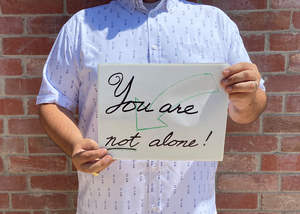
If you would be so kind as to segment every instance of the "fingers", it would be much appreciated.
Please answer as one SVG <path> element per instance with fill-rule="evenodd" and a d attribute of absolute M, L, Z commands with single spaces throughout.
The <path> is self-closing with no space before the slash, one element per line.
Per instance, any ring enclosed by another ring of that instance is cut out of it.
<path fill-rule="evenodd" d="M 258 88 L 258 83 L 257 85 L 256 81 L 253 81 L 254 85 L 255 85 L 253 91 L 250 92 L 255 92 Z"/>
<path fill-rule="evenodd" d="M 72 158 L 73 163 L 77 170 L 87 173 L 98 172 L 100 172 L 107 168 L 111 163 L 115 161 L 110 155 L 107 155 L 107 150 L 105 149 L 96 149 L 98 150 L 82 151 L 74 155 Z"/>
<path fill-rule="evenodd" d="M 229 67 L 223 71 L 224 78 L 221 80 L 221 84 L 225 89 L 228 93 L 249 93 L 254 92 L 257 90 L 260 80 L 261 77 L 259 72 L 255 64 L 243 62 L 244 63 L 239 63 Z"/>
<path fill-rule="evenodd" d="M 81 171 L 88 173 L 98 172 L 96 173 L 98 173 L 106 169 L 109 165 L 115 161 L 110 155 L 106 155 L 106 156 L 93 162 L 87 162 L 82 164 L 81 167 Z"/>
<path fill-rule="evenodd" d="M 227 68 L 223 71 L 223 74 L 225 77 L 230 76 L 236 73 L 238 73 L 242 71 L 251 70 L 258 70 L 256 65 L 252 63 L 242 62 L 240 63 L 238 63 Z"/>
<path fill-rule="evenodd" d="M 80 151 L 72 156 L 73 159 L 80 158 L 81 161 L 84 162 L 94 162 L 99 159 L 105 157 L 103 156 L 107 155 L 107 150 L 103 148 L 101 149 L 96 148 L 98 149 L 94 150 L 84 150 Z"/>
<path fill-rule="evenodd" d="M 88 173 L 104 171 L 102 170 L 106 169 L 114 160 L 111 156 L 107 154 L 108 152 L 105 148 L 101 148 L 101 149 L 98 148 L 98 144 L 94 141 L 90 139 L 83 139 L 78 142 L 77 142 L 72 154 L 72 161 L 77 170 Z"/>
<path fill-rule="evenodd" d="M 243 82 L 248 81 L 256 81 L 257 75 L 256 73 L 250 70 L 244 70 L 237 73 L 231 73 L 230 71 L 230 75 L 229 75 L 221 81 L 222 85 L 231 85 L 235 83 Z"/>
<path fill-rule="evenodd" d="M 258 88 L 258 83 L 257 85 L 256 81 L 248 81 L 246 82 L 241 82 L 237 84 L 234 84 L 226 86 L 225 89 L 228 93 L 250 93 L 255 92 Z"/>

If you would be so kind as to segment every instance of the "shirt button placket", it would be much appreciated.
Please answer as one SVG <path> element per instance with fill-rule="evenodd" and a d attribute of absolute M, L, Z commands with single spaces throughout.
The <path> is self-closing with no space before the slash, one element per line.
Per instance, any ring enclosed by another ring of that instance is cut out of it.
<path fill-rule="evenodd" d="M 160 184 L 160 180 L 158 178 L 159 165 L 159 161 L 155 161 L 153 160 L 151 161 L 150 162 L 150 167 L 149 171 L 150 179 L 150 191 L 149 200 L 149 212 L 154 214 L 155 213 L 159 213 L 160 211 L 159 207 L 158 206 L 158 198 L 160 197 L 159 188 Z"/>
<path fill-rule="evenodd" d="M 149 56 L 149 62 L 152 63 L 159 63 L 160 61 L 160 44 L 158 43 L 159 33 L 158 25 L 157 20 L 157 11 L 152 11 L 147 15 L 149 16 L 147 20 L 148 20 L 148 35 L 150 51 Z"/>

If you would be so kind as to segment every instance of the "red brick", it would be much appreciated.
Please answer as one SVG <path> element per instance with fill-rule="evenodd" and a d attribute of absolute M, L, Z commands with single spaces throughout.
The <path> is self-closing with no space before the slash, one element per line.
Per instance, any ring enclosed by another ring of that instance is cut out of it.
<path fill-rule="evenodd" d="M 36 103 L 36 97 L 32 98 L 28 98 L 27 105 L 28 114 L 31 115 L 38 115 L 39 113 L 39 107 Z"/>
<path fill-rule="evenodd" d="M 264 211 L 266 212 L 262 211 L 245 211 L 240 210 L 236 211 L 218 211 L 218 214 L 281 214 L 280 212 L 276 212 Z M 298 213 L 294 213 L 292 214 L 297 214 Z M 288 213 L 284 213 L 287 214 L 288 214 Z M 290 213 L 291 214 L 293 213 Z"/>
<path fill-rule="evenodd" d="M 300 12 L 294 12 L 293 15 L 293 24 L 296 29 L 300 29 Z"/>
<path fill-rule="evenodd" d="M 300 171 L 300 167 L 299 163 L 300 159 L 300 155 L 263 155 L 262 158 L 262 163 L 261 170 L 264 171 Z"/>
<path fill-rule="evenodd" d="M 291 96 L 286 96 L 286 112 L 300 112 L 300 96 L 298 95 L 289 95 Z"/>
<path fill-rule="evenodd" d="M 5 193 L 0 193 L 0 209 L 8 209 L 9 207 L 9 195 Z"/>
<path fill-rule="evenodd" d="M 23 153 L 25 152 L 24 139 L 20 137 L 1 137 L 0 140 L 0 154 L 10 154 Z"/>
<path fill-rule="evenodd" d="M 284 211 L 291 210 L 299 210 L 300 208 L 300 194 L 298 193 L 263 193 L 261 197 L 262 197 L 262 210 L 280 210 Z"/>
<path fill-rule="evenodd" d="M 284 56 L 280 54 L 274 54 L 270 55 L 250 55 L 251 61 L 255 64 L 256 64 L 260 72 L 270 72 L 268 73 L 275 72 L 284 72 L 285 70 L 285 56 Z"/>
<path fill-rule="evenodd" d="M 5 91 L 6 95 L 37 95 L 39 91 L 39 89 L 41 85 L 41 78 L 35 78 L 31 79 L 6 79 L 5 82 Z"/>
<path fill-rule="evenodd" d="M 32 172 L 62 172 L 67 170 L 67 158 L 64 156 L 10 156 L 9 159 L 10 162 L 9 167 L 9 172 L 13 173 L 22 172 L 27 172 L 25 173 Z"/>
<path fill-rule="evenodd" d="M 11 176 L 0 175 L 0 183 L 1 183 L 0 187 L 0 191 L 26 191 L 27 189 L 27 185 L 26 176 L 15 176 L 9 175 Z"/>
<path fill-rule="evenodd" d="M 216 206 L 220 209 L 256 209 L 257 207 L 257 203 L 258 195 L 253 193 L 217 193 L 216 196 Z"/>
<path fill-rule="evenodd" d="M 227 119 L 227 123 L 226 132 L 229 133 L 258 133 L 259 131 L 259 125 L 260 127 L 259 119 L 257 119 L 253 122 L 248 124 L 241 124 L 235 123 L 229 116 Z"/>
<path fill-rule="evenodd" d="M 294 175 L 286 175 L 288 176 L 284 176 L 282 177 L 282 181 L 281 190 L 284 191 L 300 191 L 300 176 Z"/>
<path fill-rule="evenodd" d="M 93 7 L 109 3 L 111 1 L 109 0 L 76 0 L 78 1 L 71 0 L 67 0 L 67 11 L 69 14 L 73 14 L 77 12 L 82 9 Z"/>
<path fill-rule="evenodd" d="M 283 98 L 282 96 L 268 96 L 267 99 L 267 105 L 264 111 L 264 113 L 280 113 L 282 112 Z"/>
<path fill-rule="evenodd" d="M 254 155 L 224 155 L 224 157 L 223 161 L 219 162 L 218 167 L 218 172 L 250 172 L 257 171 L 258 164 L 258 160 L 256 156 Z"/>
<path fill-rule="evenodd" d="M 272 0 L 271 3 L 271 8 L 276 9 L 290 8 L 292 9 L 296 8 L 300 8 L 300 2 L 297 0 Z"/>
<path fill-rule="evenodd" d="M 1 0 L 0 3 L 2 14 L 54 14 L 63 13 L 63 0 Z"/>
<path fill-rule="evenodd" d="M 13 76 L 22 75 L 23 73 L 23 69 L 21 63 L 21 59 L 6 58 L 2 58 L 1 60 L 0 58 L 0 76 Z"/>
<path fill-rule="evenodd" d="M 263 120 L 263 129 L 264 133 L 298 133 L 299 131 L 300 117 L 299 115 L 295 116 L 289 115 L 271 115 L 269 116 L 265 116 Z"/>
<path fill-rule="evenodd" d="M 284 152 L 300 152 L 300 136 L 285 136 L 287 137 L 283 137 L 282 144 L 282 146 L 281 151 Z"/>
<path fill-rule="evenodd" d="M 27 61 L 27 74 L 30 76 L 42 76 L 43 68 L 46 61 L 46 58 L 29 58 L 25 61 Z"/>
<path fill-rule="evenodd" d="M 7 98 L 3 98 L 5 99 L 0 99 L 0 115 L 20 115 L 24 114 L 23 105 L 23 101 L 20 99 L 15 98 L 17 99 L 11 98 L 13 99 Z"/>
<path fill-rule="evenodd" d="M 64 209 L 69 208 L 69 198 L 67 194 L 53 193 L 51 194 L 12 194 L 11 198 L 12 204 L 12 208 L 15 209 Z"/>
<path fill-rule="evenodd" d="M 0 17 L 0 34 L 22 34 L 23 32 L 23 21 L 21 17 Z"/>
<path fill-rule="evenodd" d="M 279 180 L 277 175 L 273 175 L 267 174 L 266 175 L 260 174 L 225 174 L 219 176 L 218 181 L 217 188 L 222 191 L 253 191 L 257 192 L 268 191 L 278 191 L 279 189 Z"/>
<path fill-rule="evenodd" d="M 32 138 L 28 138 L 28 149 L 30 153 L 64 153 L 60 147 L 49 138 L 47 137 L 30 137 Z"/>
<path fill-rule="evenodd" d="M 45 134 L 45 132 L 43 128 L 40 123 L 38 118 L 24 118 L 20 119 L 9 119 L 8 123 L 9 133 L 12 134 Z"/>
<path fill-rule="evenodd" d="M 264 78 L 265 82 L 264 84 L 268 92 L 300 92 L 299 81 L 300 83 L 300 75 L 266 75 Z"/>
<path fill-rule="evenodd" d="M 33 214 L 76 214 L 76 209 L 72 210 L 63 210 L 47 211 L 33 211 Z"/>
<path fill-rule="evenodd" d="M 227 1 L 221 0 L 202 0 L 202 3 L 215 6 L 223 10 L 249 10 L 266 9 L 267 7 L 267 0 L 259 0 L 261 1 L 253 0 L 242 0 L 244 1 L 238 0 L 225 0 Z"/>
<path fill-rule="evenodd" d="M 271 34 L 270 37 L 269 41 L 270 43 L 270 50 L 273 51 L 298 51 L 300 48 L 300 34 L 294 34 L 286 33 L 284 34 Z"/>
<path fill-rule="evenodd" d="M 291 54 L 290 56 L 290 60 L 288 70 L 290 72 L 300 72 L 300 54 Z"/>
<path fill-rule="evenodd" d="M 12 38 L 3 38 L 2 41 L 2 46 L 3 54 L 6 55 L 48 55 L 53 45 L 55 40 L 54 38 L 40 37 L 14 37 Z"/>
<path fill-rule="evenodd" d="M 36 105 L 36 98 L 30 98 L 27 103 L 28 114 L 31 115 L 38 115 L 39 109 L 38 105 Z"/>
<path fill-rule="evenodd" d="M 277 149 L 277 138 L 274 136 L 228 136 L 227 135 L 225 145 L 225 149 L 224 147 L 225 152 L 269 152 L 276 151 Z"/>
<path fill-rule="evenodd" d="M 4 120 L 0 119 L 0 134 L 3 134 L 3 130 L 4 126 L 3 121 Z"/>
<path fill-rule="evenodd" d="M 0 158 L 0 172 L 3 172 L 4 168 L 3 161 L 1 157 Z"/>
<path fill-rule="evenodd" d="M 77 202 L 78 194 L 74 194 L 74 200 L 73 198 L 74 203 L 74 207 L 77 207 Z"/>
<path fill-rule="evenodd" d="M 236 13 L 228 14 L 231 19 L 235 22 L 241 31 L 258 31 L 279 30 L 286 30 L 290 28 L 291 16 L 291 12 L 287 11 L 272 12 L 268 12 L 264 11 L 265 12 L 254 12 L 240 13 Z"/>
<path fill-rule="evenodd" d="M 37 190 L 37 191 L 44 190 L 57 190 L 55 191 L 62 190 L 66 191 L 69 190 L 76 190 L 78 189 L 78 185 L 77 174 L 72 174 L 74 175 L 57 175 L 37 176 L 32 176 L 31 179 L 30 184 L 31 182 L 31 187 L 34 191 Z"/>
<path fill-rule="evenodd" d="M 245 47 L 248 52 L 259 51 L 264 51 L 265 45 L 265 35 L 242 35 L 242 37 L 244 44 Z"/>
<path fill-rule="evenodd" d="M 32 34 L 39 35 L 58 34 L 60 30 L 70 17 L 68 16 L 45 16 L 43 17 L 31 17 L 27 19 L 27 30 L 29 35 Z"/>

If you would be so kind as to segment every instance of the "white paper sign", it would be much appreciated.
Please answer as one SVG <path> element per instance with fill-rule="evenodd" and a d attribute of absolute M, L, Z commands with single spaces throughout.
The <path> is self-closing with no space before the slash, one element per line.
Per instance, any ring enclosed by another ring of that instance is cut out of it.
<path fill-rule="evenodd" d="M 228 95 L 219 83 L 223 77 L 222 70 L 229 66 L 228 64 L 99 64 L 98 71 L 98 137 L 99 148 L 106 147 L 115 159 L 192 160 L 223 160 L 223 155 L 227 115 Z"/>

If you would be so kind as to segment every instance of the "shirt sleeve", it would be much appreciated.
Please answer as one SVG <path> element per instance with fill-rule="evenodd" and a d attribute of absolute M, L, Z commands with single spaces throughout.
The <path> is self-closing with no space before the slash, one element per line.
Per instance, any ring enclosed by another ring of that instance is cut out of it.
<path fill-rule="evenodd" d="M 229 32 L 231 35 L 229 41 L 229 46 L 228 61 L 231 66 L 240 62 L 247 62 L 252 63 L 250 59 L 246 49 L 245 50 L 244 44 L 240 35 L 239 30 L 235 23 L 234 22 L 230 20 L 229 22 L 231 22 L 229 25 Z M 259 87 L 260 88 L 265 91 L 264 82 L 265 81 L 261 78 L 260 82 Z"/>
<path fill-rule="evenodd" d="M 61 30 L 57 38 L 45 64 L 43 71 L 42 83 L 40 89 L 39 93 L 37 97 L 37 104 L 50 103 L 54 103 L 63 107 L 75 113 L 77 108 L 78 102 L 78 98 L 80 82 L 78 75 L 77 63 L 76 62 L 73 55 L 74 46 L 72 41 L 69 36 L 66 24 Z"/>

